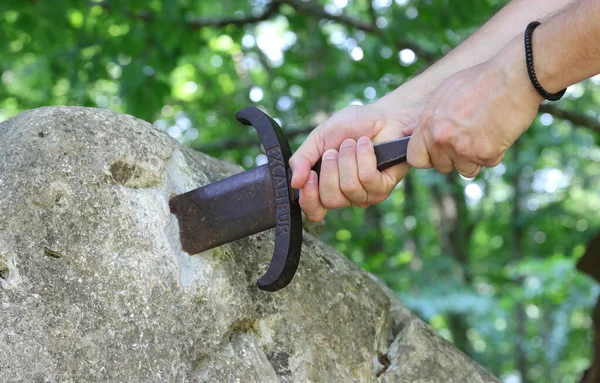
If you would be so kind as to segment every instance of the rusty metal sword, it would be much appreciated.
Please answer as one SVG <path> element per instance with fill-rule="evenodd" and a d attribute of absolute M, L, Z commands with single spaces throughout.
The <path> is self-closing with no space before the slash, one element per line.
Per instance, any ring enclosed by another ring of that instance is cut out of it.
<path fill-rule="evenodd" d="M 292 153 L 289 145 L 279 125 L 266 114 L 254 107 L 249 107 L 237 112 L 236 119 L 244 124 L 253 126 L 257 131 L 268 159 L 269 163 L 173 197 L 169 201 L 171 212 L 178 218 L 182 250 L 192 255 L 275 227 L 275 245 L 272 260 L 265 274 L 258 280 L 257 285 L 260 289 L 268 291 L 277 291 L 288 285 L 294 277 L 300 259 L 302 240 L 302 220 L 300 207 L 298 201 L 298 191 L 290 187 L 291 171 L 288 163 Z M 410 136 L 375 145 L 378 169 L 382 170 L 406 161 L 407 146 Z M 320 161 L 312 169 L 320 173 Z"/>

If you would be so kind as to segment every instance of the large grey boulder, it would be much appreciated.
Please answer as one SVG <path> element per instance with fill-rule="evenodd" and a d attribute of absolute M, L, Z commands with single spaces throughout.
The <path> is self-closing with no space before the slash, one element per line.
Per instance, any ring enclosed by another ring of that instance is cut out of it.
<path fill-rule="evenodd" d="M 257 290 L 255 281 L 265 270 L 272 254 L 272 233 L 266 232 L 192 257 L 180 251 L 177 222 L 168 210 L 169 197 L 238 172 L 239 168 L 185 148 L 149 124 L 129 116 L 96 109 L 55 107 L 32 110 L 0 124 L 0 381 L 5 382 L 38 381 L 58 382 L 127 381 L 225 382 L 493 382 L 497 381 L 405 309 L 381 283 L 360 270 L 341 255 L 306 233 L 301 264 L 292 285 L 275 294 Z"/>

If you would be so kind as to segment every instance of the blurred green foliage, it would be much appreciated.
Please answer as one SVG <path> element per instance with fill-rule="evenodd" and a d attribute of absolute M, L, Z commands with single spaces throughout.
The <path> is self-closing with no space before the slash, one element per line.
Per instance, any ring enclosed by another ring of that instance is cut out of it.
<path fill-rule="evenodd" d="M 144 118 L 186 145 L 249 168 L 262 161 L 256 133 L 234 121 L 235 111 L 254 103 L 279 120 L 297 148 L 309 130 L 333 112 L 351 103 L 369 103 L 390 91 L 454 47 L 507 2 L 499 0 L 471 1 L 425 0 L 271 0 L 188 1 L 184 0 L 110 1 L 1 1 L 0 5 L 0 121 L 28 109 L 48 105 L 79 105 L 106 108 Z M 571 87 L 558 106 L 544 106 L 543 113 L 497 167 L 485 170 L 473 181 L 429 171 L 412 171 L 387 201 L 368 209 L 348 209 L 330 212 L 325 239 L 360 266 L 384 280 L 406 304 L 451 341 L 506 382 L 574 382 L 591 361 L 591 308 L 599 291 L 594 283 L 573 268 L 587 241 L 600 228 L 600 156 L 597 106 L 600 101 L 600 77 Z"/>

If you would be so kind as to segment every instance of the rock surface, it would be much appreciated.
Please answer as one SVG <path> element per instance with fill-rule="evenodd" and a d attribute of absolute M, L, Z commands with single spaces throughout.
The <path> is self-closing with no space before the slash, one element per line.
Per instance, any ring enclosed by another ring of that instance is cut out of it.
<path fill-rule="evenodd" d="M 272 233 L 266 232 L 191 257 L 180 250 L 177 222 L 168 210 L 169 197 L 238 172 L 239 168 L 184 148 L 149 124 L 129 116 L 96 109 L 56 107 L 31 110 L 0 124 L 0 379 L 4 382 L 37 381 L 57 382 L 84 381 L 277 382 L 493 382 L 497 381 L 406 310 L 385 288 L 338 253 L 306 234 L 300 268 L 291 286 L 275 294 L 256 289 L 255 282 L 268 265 L 272 251 Z"/>

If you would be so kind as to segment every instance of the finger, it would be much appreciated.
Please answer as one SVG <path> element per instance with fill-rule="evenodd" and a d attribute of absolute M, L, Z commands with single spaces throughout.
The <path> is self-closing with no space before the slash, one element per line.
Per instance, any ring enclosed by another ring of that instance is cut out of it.
<path fill-rule="evenodd" d="M 444 150 L 434 150 L 436 149 L 430 151 L 431 161 L 434 168 L 439 172 L 444 173 L 448 173 L 454 170 L 454 163 L 448 155 Z"/>
<path fill-rule="evenodd" d="M 358 173 L 360 182 L 367 193 L 367 200 L 361 207 L 366 206 L 383 201 L 389 196 L 398 182 L 405 177 L 411 167 L 406 163 L 394 166 L 381 172 L 377 171 L 377 161 L 374 150 L 373 143 L 366 137 L 361 137 L 358 142 L 357 147 L 357 153 Z"/>
<path fill-rule="evenodd" d="M 492 168 L 496 166 L 503 160 L 505 153 L 504 151 L 498 158 L 492 161 L 485 161 L 483 164 L 483 166 L 487 167 Z"/>
<path fill-rule="evenodd" d="M 366 203 L 371 198 L 384 193 L 383 186 L 383 178 L 381 173 L 377 169 L 377 159 L 374 150 L 373 142 L 367 137 L 362 136 L 357 142 L 357 150 L 358 177 L 367 194 L 367 199 L 362 202 Z"/>
<path fill-rule="evenodd" d="M 301 155 L 295 155 L 290 158 L 289 163 L 292 170 L 292 174 L 291 187 L 297 189 L 301 188 L 305 185 L 308 180 L 310 173 L 312 167 L 309 159 Z"/>
<path fill-rule="evenodd" d="M 468 171 L 469 170 L 462 170 L 457 167 L 457 170 L 463 177 L 468 178 L 475 178 L 481 172 L 482 168 L 482 166 L 478 164 L 474 164 L 470 164 L 472 170 Z M 466 167 L 462 169 L 466 169 L 469 167 Z"/>
<path fill-rule="evenodd" d="M 304 142 L 292 156 L 289 161 L 289 164 L 292 170 L 292 177 L 291 186 L 294 188 L 300 188 L 307 182 L 312 166 L 321 158 L 323 147 L 324 146 L 319 134 L 316 130 L 312 131 Z"/>
<path fill-rule="evenodd" d="M 432 164 L 429 152 L 428 153 L 424 132 L 427 119 L 418 121 L 408 145 L 407 152 L 407 162 L 413 167 L 423 169 L 431 168 Z"/>
<path fill-rule="evenodd" d="M 350 201 L 353 206 L 358 206 L 365 203 L 367 199 L 367 192 L 359 180 L 357 158 L 357 144 L 355 140 L 351 139 L 347 139 L 342 142 L 339 152 L 338 168 L 340 180 L 340 189 L 344 196 Z"/>
<path fill-rule="evenodd" d="M 325 217 L 327 210 L 322 204 L 319 197 L 319 191 L 318 176 L 315 171 L 310 171 L 307 181 L 300 191 L 300 197 L 299 202 L 303 211 L 309 220 L 315 222 L 321 221 Z"/>
<path fill-rule="evenodd" d="M 323 156 L 320 175 L 319 178 L 319 192 L 321 203 L 327 208 L 340 208 L 347 207 L 351 205 L 350 201 L 344 196 L 340 189 L 339 182 L 338 153 L 336 149 L 328 149 Z"/>
<path fill-rule="evenodd" d="M 452 154 L 452 161 L 456 169 L 463 177 L 468 178 L 473 178 L 477 176 L 480 172 L 483 167 L 479 164 L 472 162 L 464 156 L 460 156 L 454 152 Z"/>
<path fill-rule="evenodd" d="M 396 165 L 383 171 L 382 176 L 385 185 L 383 189 L 387 191 L 384 195 L 376 196 L 377 199 L 373 202 L 380 202 L 386 199 L 391 193 L 396 186 L 408 173 L 411 167 L 406 163 Z"/>
<path fill-rule="evenodd" d="M 436 170 L 442 173 L 448 173 L 454 170 L 453 155 L 456 155 L 452 147 L 452 133 L 455 126 L 451 123 L 443 120 L 431 118 L 427 120 L 427 124 L 424 131 L 424 138 L 431 163 Z"/>
<path fill-rule="evenodd" d="M 430 133 L 425 133 L 425 145 L 427 149 L 428 153 L 430 157 L 430 161 L 433 167 L 438 171 L 442 173 L 448 173 L 454 170 L 454 164 L 449 154 L 446 146 L 436 145 L 435 141 Z"/>

